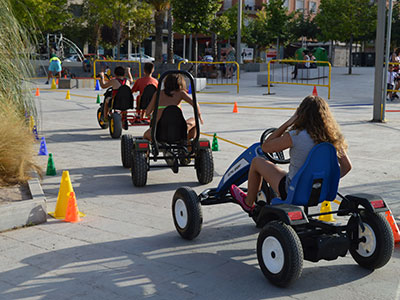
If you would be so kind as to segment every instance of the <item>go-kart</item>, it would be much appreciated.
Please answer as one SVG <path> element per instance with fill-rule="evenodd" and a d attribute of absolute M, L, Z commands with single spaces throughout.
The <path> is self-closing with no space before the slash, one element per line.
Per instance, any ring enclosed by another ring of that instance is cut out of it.
<path fill-rule="evenodd" d="M 192 94 L 196 132 L 198 133 L 188 144 L 187 135 L 187 125 L 181 109 L 176 106 L 169 106 L 165 108 L 160 119 L 156 124 L 158 109 L 154 110 L 151 122 L 151 142 L 143 138 L 130 135 L 123 135 L 121 139 L 121 156 L 123 168 L 131 168 L 131 174 L 133 185 L 139 187 L 146 185 L 148 172 L 151 168 L 170 167 L 174 173 L 178 173 L 180 167 L 195 167 L 199 183 L 206 184 L 212 181 L 214 170 L 213 158 L 209 140 L 203 138 L 199 138 L 200 128 L 200 123 L 198 117 L 196 93 L 194 88 Z M 162 83 L 168 74 L 179 73 L 185 75 L 189 79 L 191 86 L 195 86 L 193 76 L 186 71 L 171 70 L 166 72 L 161 75 L 156 93 L 156 98 L 155 107 L 158 107 L 160 94 Z M 166 161 L 165 165 L 161 164 L 151 165 L 151 162 L 156 162 L 161 159 Z"/>
<path fill-rule="evenodd" d="M 110 106 L 108 118 L 108 123 L 104 119 L 104 102 L 107 97 L 111 97 L 113 88 L 109 87 L 104 94 L 104 98 L 97 111 L 97 118 L 99 126 L 103 129 L 109 128 L 109 131 L 112 138 L 120 138 L 123 129 L 128 130 L 129 126 L 148 126 L 150 123 L 150 119 L 146 117 L 141 117 L 139 107 L 134 110 L 127 110 L 132 107 L 128 104 L 133 104 L 133 97 L 129 87 L 121 94 L 118 93 L 109 103 Z M 152 97 L 155 90 L 155 88 L 152 84 L 147 91 L 147 93 L 142 96 L 142 103 L 146 98 L 146 102 L 150 102 L 148 99 Z M 151 87 L 154 87 L 153 91 Z"/>
<path fill-rule="evenodd" d="M 340 256 L 344 257 L 349 251 L 354 260 L 362 267 L 372 270 L 382 267 L 390 260 L 394 247 L 394 238 L 389 223 L 381 213 L 388 210 L 388 206 L 380 196 L 361 193 L 343 196 L 337 192 L 340 174 L 335 147 L 328 143 L 322 143 L 315 146 L 310 152 L 306 161 L 290 183 L 287 197 L 284 201 L 277 197 L 265 181 L 258 196 L 255 207 L 248 215 L 253 218 L 257 227 L 262 228 L 257 239 L 257 256 L 260 268 L 267 279 L 277 286 L 285 287 L 299 278 L 303 267 L 303 259 L 314 262 L 321 260 L 334 260 Z M 231 165 L 223 176 L 217 188 L 208 189 L 197 195 L 190 187 L 179 187 L 173 196 L 172 207 L 173 220 L 177 231 L 185 239 L 191 240 L 198 236 L 201 230 L 203 220 L 201 206 L 232 202 L 237 203 L 229 192 L 231 184 L 240 185 L 246 181 L 252 159 L 257 156 L 264 157 L 275 163 L 290 163 L 284 152 L 271 153 L 263 153 L 261 146 L 266 137 L 276 129 L 272 128 L 265 131 L 261 137 L 261 142 L 254 144 L 242 153 Z M 311 213 L 309 209 L 324 201 L 334 201 L 337 194 L 342 199 L 338 209 Z M 324 217 L 333 215 L 340 217 L 345 223 L 324 221 Z"/>

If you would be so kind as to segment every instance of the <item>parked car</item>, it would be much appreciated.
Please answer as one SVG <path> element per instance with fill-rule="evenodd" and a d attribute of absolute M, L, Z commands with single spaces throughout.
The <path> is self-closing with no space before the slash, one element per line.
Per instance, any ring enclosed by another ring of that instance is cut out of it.
<path fill-rule="evenodd" d="M 173 57 L 174 63 L 179 63 L 181 61 L 188 62 L 188 59 L 185 59 L 178 55 L 174 54 Z M 163 63 L 167 63 L 167 54 L 162 54 L 162 57 Z"/>
<path fill-rule="evenodd" d="M 132 53 L 128 58 L 127 56 L 122 59 L 125 59 L 131 61 L 141 61 L 143 63 L 150 62 L 154 62 L 155 60 L 156 59 L 152 57 L 145 54 L 137 53 Z"/>
<path fill-rule="evenodd" d="M 72 55 L 71 55 L 67 57 L 62 61 L 67 62 L 78 62 L 82 61 L 80 57 L 78 56 L 80 55 L 74 54 Z"/>

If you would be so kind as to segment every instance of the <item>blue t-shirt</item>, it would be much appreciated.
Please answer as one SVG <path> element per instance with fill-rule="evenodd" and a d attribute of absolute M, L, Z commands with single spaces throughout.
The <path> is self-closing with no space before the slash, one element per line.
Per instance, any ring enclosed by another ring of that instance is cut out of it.
<path fill-rule="evenodd" d="M 290 160 L 289 171 L 286 178 L 286 191 L 291 181 L 295 175 L 305 162 L 306 159 L 311 149 L 314 147 L 315 143 L 310 136 L 306 130 L 303 130 L 299 132 L 296 130 L 290 130 L 289 133 L 291 137 L 292 141 L 292 146 L 289 150 Z"/>

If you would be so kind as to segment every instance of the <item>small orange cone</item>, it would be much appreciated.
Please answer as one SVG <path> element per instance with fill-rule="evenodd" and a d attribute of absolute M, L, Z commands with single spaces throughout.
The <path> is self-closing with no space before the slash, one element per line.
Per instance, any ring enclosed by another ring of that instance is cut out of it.
<path fill-rule="evenodd" d="M 400 231 L 396 223 L 394 218 L 393 217 L 392 212 L 389 210 L 385 212 L 385 216 L 390 225 L 391 228 L 393 232 L 394 238 L 394 242 L 395 244 L 400 242 Z"/>
<path fill-rule="evenodd" d="M 79 218 L 79 213 L 78 209 L 74 192 L 70 192 L 69 196 L 67 209 L 66 211 L 66 215 L 64 221 L 67 222 L 71 222 L 73 223 L 81 221 L 80 216 Z"/>
<path fill-rule="evenodd" d="M 59 84 L 59 79 L 57 78 L 56 83 L 57 87 Z"/>
<path fill-rule="evenodd" d="M 64 79 L 67 79 L 67 75 L 64 75 Z"/>
<path fill-rule="evenodd" d="M 312 94 L 314 96 L 318 96 L 317 90 L 316 86 L 314 86 Z"/>
<path fill-rule="evenodd" d="M 237 103 L 235 100 L 234 104 L 233 113 L 238 113 L 238 110 Z"/>
<path fill-rule="evenodd" d="M 38 87 L 36 90 L 35 96 L 40 96 L 40 91 Z"/>

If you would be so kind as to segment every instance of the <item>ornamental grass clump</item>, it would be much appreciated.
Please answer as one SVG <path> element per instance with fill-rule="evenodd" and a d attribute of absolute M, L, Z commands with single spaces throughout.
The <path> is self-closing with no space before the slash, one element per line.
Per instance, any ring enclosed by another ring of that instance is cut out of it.
<path fill-rule="evenodd" d="M 26 33 L 15 18 L 11 10 L 9 0 L 0 0 L 0 27 L 7 30 L 0 30 L 0 186 L 27 182 L 30 177 L 32 170 L 40 170 L 35 162 L 37 154 L 34 150 L 37 144 L 29 127 L 29 119 L 31 115 L 36 120 L 36 111 L 31 87 L 26 80 L 32 77 L 32 67 L 29 59 L 31 43 Z"/>

